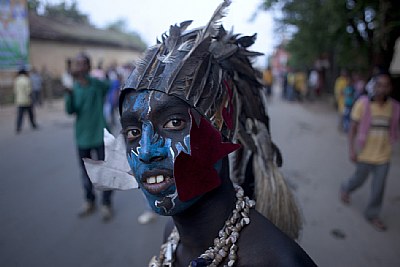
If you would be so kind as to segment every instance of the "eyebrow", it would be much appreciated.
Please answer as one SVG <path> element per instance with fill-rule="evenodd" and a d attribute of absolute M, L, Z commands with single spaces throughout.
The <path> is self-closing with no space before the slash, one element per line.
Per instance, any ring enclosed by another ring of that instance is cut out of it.
<path fill-rule="evenodd" d="M 132 124 L 133 121 L 135 123 L 138 122 L 138 117 L 136 113 L 134 112 L 125 112 L 121 115 L 120 119 L 122 127 L 124 127 L 126 125 Z"/>
<path fill-rule="evenodd" d="M 180 99 L 176 97 L 173 97 L 166 101 L 156 107 L 156 110 L 152 105 L 152 109 L 153 113 L 155 111 L 163 113 L 164 112 L 173 109 L 185 109 L 185 110 L 189 108 L 189 107 L 190 106 Z M 128 125 L 133 123 L 137 123 L 140 116 L 141 115 L 139 111 L 134 111 L 130 110 L 129 112 L 126 111 L 122 113 L 120 120 L 123 127 L 125 126 L 123 125 Z M 152 101 L 158 101 L 153 98 Z"/>

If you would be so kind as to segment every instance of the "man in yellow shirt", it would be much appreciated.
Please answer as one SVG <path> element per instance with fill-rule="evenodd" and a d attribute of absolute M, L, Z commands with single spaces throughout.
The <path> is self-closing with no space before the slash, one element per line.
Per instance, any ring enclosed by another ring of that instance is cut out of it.
<path fill-rule="evenodd" d="M 266 93 L 267 97 L 270 97 L 272 94 L 273 76 L 272 72 L 271 67 L 268 67 L 263 73 L 263 82 L 266 89 Z"/>
<path fill-rule="evenodd" d="M 343 114 L 344 108 L 344 90 L 347 86 L 349 81 L 348 80 L 348 76 L 347 71 L 343 70 L 342 70 L 340 76 L 336 78 L 335 82 L 334 91 L 335 96 L 338 107 L 338 111 L 340 115 Z"/>
<path fill-rule="evenodd" d="M 37 129 L 37 124 L 36 126 L 35 118 L 32 106 L 32 101 L 31 97 L 32 91 L 31 82 L 28 76 L 28 72 L 24 69 L 21 69 L 18 73 L 17 77 L 14 81 L 14 87 L 15 103 L 18 109 L 17 110 L 16 133 L 20 133 L 22 125 L 24 115 L 27 111 L 33 129 Z"/>
<path fill-rule="evenodd" d="M 304 71 L 300 70 L 298 70 L 295 74 L 294 80 L 295 78 L 294 85 L 294 86 L 298 100 L 302 101 L 306 94 L 307 94 L 306 79 L 306 74 Z"/>
<path fill-rule="evenodd" d="M 370 172 L 372 172 L 373 176 L 370 199 L 364 214 L 367 220 L 378 230 L 382 231 L 386 230 L 386 225 L 379 219 L 379 213 L 381 209 L 386 178 L 389 170 L 392 144 L 398 137 L 398 129 L 400 113 L 400 106 L 398 102 L 390 98 L 391 84 L 390 76 L 384 73 L 377 76 L 377 80 L 374 89 L 375 93 L 372 100 L 365 96 L 361 97 L 355 104 L 351 114 L 352 122 L 350 127 L 349 140 L 349 145 L 350 159 L 356 163 L 356 170 L 352 177 L 343 183 L 341 189 L 341 200 L 346 204 L 350 203 L 350 193 L 358 188 L 364 183 Z"/>

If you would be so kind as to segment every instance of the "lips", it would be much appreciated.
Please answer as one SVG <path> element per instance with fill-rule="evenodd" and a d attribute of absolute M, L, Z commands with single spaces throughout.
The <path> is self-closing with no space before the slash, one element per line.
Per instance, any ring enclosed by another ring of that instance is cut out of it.
<path fill-rule="evenodd" d="M 170 186 L 175 184 L 175 180 L 174 180 L 172 172 L 168 170 L 152 170 L 144 173 L 141 180 L 142 183 L 142 187 L 146 190 L 151 194 L 155 194 L 153 195 L 159 194 L 169 188 Z"/>

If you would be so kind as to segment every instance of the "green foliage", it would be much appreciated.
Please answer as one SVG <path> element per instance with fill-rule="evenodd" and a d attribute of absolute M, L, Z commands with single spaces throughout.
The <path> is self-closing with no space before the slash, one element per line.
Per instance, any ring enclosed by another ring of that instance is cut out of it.
<path fill-rule="evenodd" d="M 58 4 L 49 4 L 48 2 L 41 0 L 28 0 L 28 6 L 29 10 L 34 12 L 38 14 L 40 9 L 40 15 L 63 22 L 70 21 L 80 24 L 85 24 L 90 25 L 90 20 L 88 15 L 81 12 L 78 8 L 76 0 L 68 1 L 63 1 Z M 124 19 L 118 19 L 104 28 L 104 29 L 113 31 L 110 36 L 108 34 L 104 34 L 101 39 L 119 38 L 122 40 L 129 40 L 138 46 L 138 48 L 144 50 L 147 46 L 138 33 L 128 30 L 127 21 Z M 89 38 L 88 36 L 85 37 Z"/>
<path fill-rule="evenodd" d="M 47 3 L 45 6 L 45 11 L 44 15 L 51 18 L 59 18 L 66 19 L 66 18 L 78 23 L 89 24 L 89 19 L 88 15 L 85 14 L 78 10 L 76 0 L 75 0 L 68 4 L 64 1 L 58 4 L 56 4 L 52 5 Z"/>
<path fill-rule="evenodd" d="M 41 5 L 41 4 L 40 0 L 28 0 L 28 9 L 33 12 L 38 13 L 38 10 Z"/>
<path fill-rule="evenodd" d="M 121 18 L 113 22 L 108 24 L 106 27 L 106 29 L 115 31 L 120 32 L 127 32 L 127 22 L 126 20 Z"/>
<path fill-rule="evenodd" d="M 333 0 L 264 0 L 260 8 L 266 10 L 279 9 L 282 15 L 277 20 L 280 28 L 293 28 L 294 30 L 287 47 L 292 56 L 290 63 L 295 67 L 311 66 L 315 60 L 325 53 L 329 56 L 337 67 L 356 68 L 358 64 L 369 65 L 373 64 L 377 54 L 381 54 L 381 65 L 389 66 L 393 53 L 394 42 L 400 36 L 400 12 L 399 1 L 381 0 L 347 0 L 343 1 Z"/>
<path fill-rule="evenodd" d="M 83 13 L 78 10 L 76 0 L 72 1 L 69 5 L 66 1 L 63 1 L 58 4 L 50 4 L 46 2 L 44 4 L 42 0 L 28 0 L 28 9 L 38 14 L 40 9 L 43 7 L 44 12 L 41 15 L 51 18 L 65 20 L 71 20 L 78 23 L 90 24 L 88 15 Z"/>
<path fill-rule="evenodd" d="M 123 34 L 125 37 L 129 39 L 135 43 L 143 49 L 145 49 L 147 46 L 140 36 L 137 32 L 128 30 L 128 24 L 126 20 L 127 19 L 121 18 L 115 21 L 108 24 L 105 28 L 106 30 L 110 30 L 119 33 Z"/>

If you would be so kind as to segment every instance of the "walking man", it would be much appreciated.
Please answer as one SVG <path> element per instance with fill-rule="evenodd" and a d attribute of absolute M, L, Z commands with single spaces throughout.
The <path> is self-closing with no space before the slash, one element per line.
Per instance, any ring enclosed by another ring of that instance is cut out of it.
<path fill-rule="evenodd" d="M 15 102 L 17 106 L 17 115 L 16 128 L 16 132 L 18 135 L 21 131 L 24 114 L 28 113 L 31 125 L 33 129 L 37 129 L 33 108 L 32 99 L 31 94 L 32 96 L 32 89 L 31 82 L 28 76 L 28 72 L 24 69 L 21 69 L 18 73 L 17 77 L 14 81 L 14 88 Z"/>
<path fill-rule="evenodd" d="M 32 86 L 32 93 L 33 105 L 35 106 L 40 105 L 38 106 L 42 106 L 42 78 L 38 71 L 37 71 L 34 67 L 30 73 L 30 77 Z"/>
<path fill-rule="evenodd" d="M 79 213 L 79 217 L 84 217 L 93 213 L 96 209 L 94 188 L 89 178 L 83 162 L 83 158 L 92 158 L 94 153 L 97 160 L 104 160 L 104 153 L 103 132 L 106 125 L 103 113 L 103 107 L 104 99 L 109 87 L 108 82 L 104 82 L 89 76 L 90 68 L 90 60 L 88 56 L 84 54 L 79 54 L 72 62 L 72 74 L 74 81 L 72 90 L 65 86 L 66 93 L 65 96 L 65 109 L 68 114 L 73 114 L 76 116 L 75 127 L 75 135 L 81 169 L 86 202 L 84 204 L 83 208 Z M 112 218 L 111 199 L 112 191 L 107 190 L 102 192 L 102 206 L 103 220 L 107 221 Z"/>

